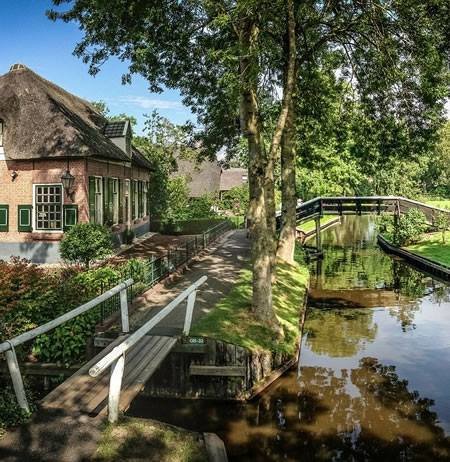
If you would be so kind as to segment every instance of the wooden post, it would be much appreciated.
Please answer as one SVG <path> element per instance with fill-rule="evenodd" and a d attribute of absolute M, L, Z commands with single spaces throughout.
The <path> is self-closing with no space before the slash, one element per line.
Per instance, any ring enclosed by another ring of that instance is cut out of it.
<path fill-rule="evenodd" d="M 195 305 L 196 295 L 196 290 L 193 291 L 193 292 L 189 294 L 187 301 L 187 304 L 186 313 L 183 331 L 183 335 L 189 335 L 191 325 L 192 321 L 194 305 Z"/>
<path fill-rule="evenodd" d="M 206 247 L 206 233 L 203 233 L 203 249 L 207 248 Z"/>
<path fill-rule="evenodd" d="M 129 331 L 129 316 L 128 309 L 127 290 L 123 288 L 120 292 L 120 302 L 121 312 L 122 332 L 124 333 L 128 333 Z"/>
<path fill-rule="evenodd" d="M 315 218 L 316 240 L 316 246 L 318 251 L 321 251 L 321 239 L 320 220 L 320 216 L 319 216 Z"/>
<path fill-rule="evenodd" d="M 15 351 L 13 347 L 5 352 L 8 367 L 11 377 L 17 401 L 21 409 L 22 409 L 29 413 L 30 411 L 26 396 L 22 378 Z"/>
<path fill-rule="evenodd" d="M 120 394 L 121 388 L 124 369 L 125 355 L 123 353 L 120 357 L 111 364 L 111 371 L 109 391 L 108 412 L 108 419 L 110 423 L 114 423 L 118 421 L 119 412 Z"/>

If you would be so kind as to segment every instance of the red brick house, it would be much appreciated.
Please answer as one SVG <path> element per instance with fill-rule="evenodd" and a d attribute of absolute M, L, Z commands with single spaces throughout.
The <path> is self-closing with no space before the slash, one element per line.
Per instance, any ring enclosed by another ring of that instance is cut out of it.
<path fill-rule="evenodd" d="M 58 247 L 64 231 L 78 222 L 92 222 L 104 224 L 111 228 L 118 244 L 122 241 L 126 229 L 132 229 L 137 236 L 149 231 L 149 199 L 147 194 L 152 166 L 131 143 L 131 128 L 128 121 L 109 122 L 89 103 L 71 94 L 22 65 L 13 65 L 9 72 L 0 77 L 0 258 L 9 258 L 12 254 L 25 257 L 37 262 L 53 262 L 59 259 Z"/>

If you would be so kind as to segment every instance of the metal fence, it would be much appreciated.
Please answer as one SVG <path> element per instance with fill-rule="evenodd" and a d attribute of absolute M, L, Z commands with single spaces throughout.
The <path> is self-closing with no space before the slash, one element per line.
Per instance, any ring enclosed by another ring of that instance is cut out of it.
<path fill-rule="evenodd" d="M 203 233 L 188 240 L 181 246 L 168 250 L 167 253 L 156 258 L 152 257 L 143 259 L 145 268 L 143 272 L 141 266 L 136 270 L 131 269 L 127 274 L 124 274 L 124 279 L 133 278 L 134 282 L 127 290 L 128 301 L 131 302 L 136 296 L 152 287 L 160 281 L 176 271 L 214 242 L 221 236 L 228 231 L 233 228 L 233 224 L 228 220 L 214 226 Z M 120 309 L 120 299 L 115 295 L 100 305 L 100 324 L 103 324 L 105 320 Z M 111 287 L 102 284 L 100 293 L 102 293 Z"/>

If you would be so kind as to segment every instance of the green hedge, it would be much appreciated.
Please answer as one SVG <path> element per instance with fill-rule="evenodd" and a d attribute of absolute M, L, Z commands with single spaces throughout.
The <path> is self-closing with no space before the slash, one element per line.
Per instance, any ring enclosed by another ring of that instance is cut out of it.
<path fill-rule="evenodd" d="M 192 220 L 177 221 L 168 223 L 157 221 L 151 221 L 150 226 L 151 231 L 169 235 L 192 235 L 201 234 L 216 225 L 224 221 L 223 219 L 194 219 Z"/>

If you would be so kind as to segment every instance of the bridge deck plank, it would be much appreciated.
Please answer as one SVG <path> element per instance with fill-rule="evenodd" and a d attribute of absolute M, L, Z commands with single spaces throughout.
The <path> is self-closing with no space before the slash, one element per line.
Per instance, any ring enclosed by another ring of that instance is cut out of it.
<path fill-rule="evenodd" d="M 41 402 L 41 407 L 60 408 L 70 411 L 95 414 L 106 410 L 109 390 L 109 375 L 108 370 L 95 379 L 89 375 L 89 369 L 116 346 L 123 341 L 126 336 L 121 336 L 103 350 L 63 383 L 45 397 Z M 125 357 L 125 367 L 120 404 L 121 411 L 127 409 L 134 398 L 144 386 L 145 382 L 154 372 L 176 344 L 177 339 L 172 337 L 154 336 L 145 336 L 128 351 Z"/>

